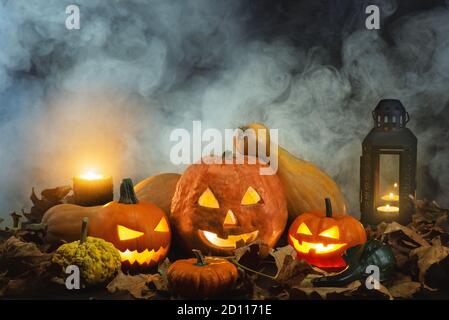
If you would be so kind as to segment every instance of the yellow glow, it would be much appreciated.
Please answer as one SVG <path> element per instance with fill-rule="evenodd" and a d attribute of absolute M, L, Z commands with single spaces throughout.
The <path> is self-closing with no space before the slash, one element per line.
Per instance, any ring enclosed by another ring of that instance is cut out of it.
<path fill-rule="evenodd" d="M 298 227 L 297 232 L 297 233 L 305 235 L 312 235 L 312 233 L 305 223 L 300 223 L 302 224 Z"/>
<path fill-rule="evenodd" d="M 330 253 L 336 251 L 340 249 L 346 245 L 346 243 L 329 244 L 325 245 L 322 243 L 313 243 L 302 241 L 301 243 L 296 239 L 290 235 L 290 240 L 292 241 L 293 245 L 296 250 L 297 251 L 304 254 L 309 254 L 310 250 L 314 250 L 316 254 L 325 254 Z"/>
<path fill-rule="evenodd" d="M 389 201 L 399 201 L 399 196 L 394 194 L 395 193 L 390 193 L 387 195 L 385 195 L 381 197 L 382 200 Z"/>
<path fill-rule="evenodd" d="M 398 183 L 394 183 L 394 188 L 397 188 L 398 187 Z"/>
<path fill-rule="evenodd" d="M 257 204 L 261 199 L 259 195 L 255 190 L 255 189 L 250 186 L 246 191 L 241 201 L 241 204 L 244 205 L 250 205 Z"/>
<path fill-rule="evenodd" d="M 238 235 L 230 235 L 226 238 L 220 238 L 217 234 L 207 231 L 200 230 L 199 232 L 201 237 L 206 240 L 211 244 L 217 247 L 235 249 L 237 243 L 243 240 L 247 244 L 248 244 L 256 239 L 258 234 L 257 230 L 252 232 Z"/>
<path fill-rule="evenodd" d="M 329 238 L 334 239 L 339 239 L 339 230 L 338 226 L 334 226 L 324 231 L 319 234 L 320 236 Z"/>
<path fill-rule="evenodd" d="M 154 230 L 154 231 L 159 232 L 167 232 L 169 231 L 169 227 L 167 222 L 165 218 L 166 217 L 162 217 L 158 224 Z"/>
<path fill-rule="evenodd" d="M 237 223 L 237 219 L 231 210 L 228 210 L 223 224 L 226 225 L 236 225 Z"/>
<path fill-rule="evenodd" d="M 219 204 L 216 198 L 212 192 L 208 187 L 201 195 L 198 201 L 198 204 L 201 206 L 209 208 L 219 208 Z"/>
<path fill-rule="evenodd" d="M 117 226 L 118 235 L 120 240 L 128 240 L 140 237 L 140 236 L 144 235 L 144 233 L 139 231 L 133 230 L 120 225 Z"/>
<path fill-rule="evenodd" d="M 104 176 L 96 173 L 92 170 L 80 175 L 80 178 L 87 180 L 99 180 L 104 178 Z"/>
<path fill-rule="evenodd" d="M 377 209 L 379 212 L 388 213 L 398 213 L 399 211 L 399 207 L 395 206 L 392 206 L 388 204 L 384 206 L 377 207 Z"/>
<path fill-rule="evenodd" d="M 156 252 L 153 248 L 150 252 L 147 248 L 143 252 L 131 251 L 127 249 L 125 252 L 119 251 L 119 253 L 121 257 L 121 261 L 123 262 L 128 261 L 132 265 L 135 261 L 136 262 L 141 265 L 144 264 L 150 264 L 151 262 L 152 261 L 157 262 L 160 260 L 161 256 L 165 255 L 167 251 L 165 247 L 160 247 Z"/>

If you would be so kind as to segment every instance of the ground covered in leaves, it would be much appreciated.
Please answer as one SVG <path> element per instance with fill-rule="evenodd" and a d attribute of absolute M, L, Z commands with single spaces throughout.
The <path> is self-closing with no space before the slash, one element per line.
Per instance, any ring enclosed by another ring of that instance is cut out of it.
<path fill-rule="evenodd" d="M 269 257 L 262 259 L 258 258 L 259 244 L 239 248 L 230 260 L 239 261 L 239 280 L 234 292 L 225 297 L 235 299 L 449 299 L 449 210 L 442 208 L 434 202 L 422 201 L 411 199 L 415 203 L 416 212 L 411 223 L 407 227 L 396 223 L 383 223 L 367 230 L 369 238 L 374 238 L 390 245 L 396 258 L 397 266 L 394 276 L 382 284 L 379 289 L 368 290 L 362 281 L 355 281 L 344 287 L 328 287 L 314 288 L 311 280 L 326 273 L 294 258 L 294 252 L 290 246 L 281 247 L 271 251 Z M 33 191 L 31 199 L 34 204 L 29 213 L 15 214 L 11 215 L 14 220 L 22 218 L 27 219 L 22 223 L 24 229 L 0 228 L 0 298 L 13 299 L 37 298 L 44 299 L 174 299 L 179 298 L 169 290 L 165 274 L 170 262 L 169 258 L 152 274 L 143 274 L 131 275 L 120 273 L 109 283 L 101 287 L 77 290 L 67 290 L 58 268 L 50 262 L 55 249 L 44 242 L 44 230 L 32 227 L 39 222 L 44 212 L 53 205 L 70 201 L 69 189 L 62 187 L 42 191 L 40 200 Z"/>

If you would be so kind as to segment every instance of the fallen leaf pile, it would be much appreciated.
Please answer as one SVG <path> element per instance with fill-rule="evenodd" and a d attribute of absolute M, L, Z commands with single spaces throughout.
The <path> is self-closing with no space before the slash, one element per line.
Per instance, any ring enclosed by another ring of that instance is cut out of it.
<path fill-rule="evenodd" d="M 5 296 L 18 296 L 30 291 L 37 290 L 40 286 L 44 287 L 52 276 L 53 277 L 51 265 L 51 254 L 43 253 L 33 242 L 25 242 L 13 236 L 0 245 L 0 297 Z"/>
<path fill-rule="evenodd" d="M 375 227 L 366 229 L 370 239 L 376 239 L 390 246 L 395 256 L 397 263 L 396 271 L 392 278 L 372 290 L 368 289 L 363 281 L 355 281 L 344 287 L 313 287 L 312 280 L 328 273 L 311 266 L 304 261 L 296 259 L 295 252 L 292 247 L 288 246 L 270 250 L 268 257 L 260 258 L 259 251 L 266 252 L 267 248 L 257 242 L 238 248 L 233 256 L 227 258 L 239 267 L 239 279 L 234 291 L 222 298 L 230 299 L 388 299 L 449 299 L 449 210 L 442 208 L 435 202 L 412 199 L 416 212 L 411 223 L 406 226 L 396 223 L 382 223 Z M 52 254 L 44 243 L 32 238 L 27 239 L 20 230 L 10 231 L 1 230 L 4 236 L 0 238 L 0 297 L 26 297 L 35 296 L 52 298 L 73 297 L 74 292 L 65 289 L 64 280 L 56 278 L 50 261 Z M 120 299 L 174 299 L 178 298 L 168 287 L 165 273 L 171 262 L 167 258 L 153 274 L 141 274 L 131 275 L 120 273 L 104 288 L 85 290 L 77 294 L 77 298 Z M 34 205 L 29 214 L 24 215 L 30 221 L 39 221 L 45 209 L 55 204 L 68 201 L 67 196 L 70 190 L 62 187 L 43 191 L 41 200 L 33 193 L 31 198 Z"/>
<path fill-rule="evenodd" d="M 50 189 L 46 189 L 41 192 L 41 200 L 36 196 L 34 188 L 32 188 L 32 192 L 30 198 L 33 204 L 30 211 L 28 213 L 23 210 L 22 211 L 23 216 L 31 223 L 40 223 L 45 212 L 50 208 L 56 205 L 61 204 L 69 200 L 67 197 L 71 190 L 72 190 L 70 186 L 61 186 L 54 188 Z"/>

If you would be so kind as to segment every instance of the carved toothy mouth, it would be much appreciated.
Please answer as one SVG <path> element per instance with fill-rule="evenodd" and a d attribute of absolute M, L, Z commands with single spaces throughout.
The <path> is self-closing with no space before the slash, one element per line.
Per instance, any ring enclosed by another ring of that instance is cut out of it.
<path fill-rule="evenodd" d="M 346 243 L 337 243 L 324 245 L 323 243 L 314 243 L 303 241 L 301 241 L 301 243 L 296 239 L 290 235 L 290 239 L 293 245 L 297 252 L 303 253 L 305 254 L 309 253 L 310 250 L 314 250 L 316 254 L 325 254 L 330 253 L 336 251 L 340 249 L 346 245 Z"/>
<path fill-rule="evenodd" d="M 212 246 L 224 249 L 235 249 L 238 243 L 243 241 L 245 245 L 253 242 L 257 238 L 258 234 L 258 230 L 248 233 L 237 235 L 229 235 L 225 238 L 218 237 L 216 233 L 211 232 L 202 230 L 199 230 L 199 234 L 202 239 Z"/>
<path fill-rule="evenodd" d="M 128 262 L 132 265 L 136 261 L 139 265 L 150 264 L 152 262 L 157 263 L 161 258 L 161 257 L 166 255 L 167 251 L 167 247 L 161 247 L 155 251 L 154 249 L 150 250 L 146 249 L 141 252 L 136 251 L 138 250 L 131 251 L 127 249 L 125 252 L 119 251 L 121 258 L 121 262 Z"/>

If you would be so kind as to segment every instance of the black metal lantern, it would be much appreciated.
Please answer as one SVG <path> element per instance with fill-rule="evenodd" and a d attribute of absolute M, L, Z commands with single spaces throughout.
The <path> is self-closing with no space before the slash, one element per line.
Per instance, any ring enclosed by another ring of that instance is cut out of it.
<path fill-rule="evenodd" d="M 402 224 L 410 223 L 414 208 L 409 198 L 410 194 L 415 196 L 416 188 L 417 142 L 417 138 L 406 126 L 409 120 L 409 115 L 400 101 L 393 99 L 384 99 L 379 102 L 373 113 L 374 127 L 365 138 L 362 144 L 362 151 L 360 171 L 360 188 L 361 220 L 364 225 L 375 225 L 383 221 L 396 221 Z"/>

